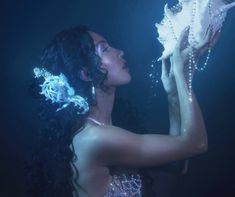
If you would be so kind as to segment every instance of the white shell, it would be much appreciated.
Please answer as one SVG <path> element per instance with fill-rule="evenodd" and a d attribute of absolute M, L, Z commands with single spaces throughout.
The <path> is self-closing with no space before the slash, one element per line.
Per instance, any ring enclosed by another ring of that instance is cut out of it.
<path fill-rule="evenodd" d="M 160 24 L 155 24 L 159 35 L 158 40 L 163 45 L 164 49 L 161 58 L 165 58 L 169 57 L 172 53 L 176 45 L 178 39 L 184 29 L 189 26 L 190 27 L 189 34 L 188 43 L 193 45 L 193 42 L 202 42 L 205 37 L 207 31 L 210 25 L 213 31 L 212 35 L 213 37 L 214 33 L 221 29 L 222 25 L 224 21 L 228 10 L 234 6 L 235 6 L 235 2 L 227 4 L 222 0 L 179 0 L 179 3 L 175 6 L 169 9 L 167 4 L 165 5 L 164 12 L 164 17 Z"/>

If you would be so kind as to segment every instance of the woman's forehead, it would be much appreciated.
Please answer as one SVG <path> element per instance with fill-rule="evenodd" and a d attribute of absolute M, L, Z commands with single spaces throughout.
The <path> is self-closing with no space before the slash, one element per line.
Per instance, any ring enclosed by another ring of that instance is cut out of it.
<path fill-rule="evenodd" d="M 97 46 L 102 43 L 107 43 L 106 39 L 100 35 L 94 32 L 90 31 L 89 32 L 89 33 L 93 39 L 94 40 L 94 44 Z"/>

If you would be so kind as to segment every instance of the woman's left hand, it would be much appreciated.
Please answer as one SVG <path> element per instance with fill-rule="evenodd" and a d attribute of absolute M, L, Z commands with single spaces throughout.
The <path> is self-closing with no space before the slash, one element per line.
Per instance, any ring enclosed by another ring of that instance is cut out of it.
<path fill-rule="evenodd" d="M 174 69 L 174 66 L 179 67 L 182 65 L 183 72 L 185 73 L 186 78 L 188 77 L 186 73 L 188 73 L 187 68 L 188 70 L 188 67 L 184 65 L 188 65 L 189 56 L 188 55 L 192 49 L 188 47 L 182 51 L 180 50 L 181 46 L 188 38 L 189 29 L 187 27 L 182 33 L 178 42 L 175 50 L 172 56 L 171 55 L 169 59 L 170 61 L 170 65 L 168 64 L 167 59 L 162 59 L 162 70 L 161 79 L 165 90 L 168 95 L 175 95 L 177 92 L 177 88 L 174 75 L 175 69 L 177 70 L 180 68 Z M 197 61 L 199 57 L 203 55 L 208 49 L 209 46 L 212 47 L 214 46 L 218 39 L 221 32 L 217 31 L 212 37 L 212 32 L 209 26 L 207 33 L 203 42 L 195 44 L 194 49 L 196 50 L 195 59 Z M 194 69 L 193 67 L 193 73 L 194 71 L 195 67 Z"/>
<path fill-rule="evenodd" d="M 189 54 L 193 52 L 194 54 L 194 58 L 195 62 L 197 62 L 201 56 L 205 54 L 205 53 L 208 49 L 213 47 L 216 43 L 220 35 L 220 31 L 215 32 L 214 36 L 211 27 L 208 27 L 206 34 L 203 40 L 199 43 L 194 43 L 193 46 L 189 45 L 189 46 L 183 49 L 182 48 L 183 44 L 187 42 L 189 34 L 189 27 L 188 27 L 182 32 L 172 55 L 172 62 L 174 63 L 173 67 L 174 67 L 173 71 L 179 70 L 183 71 L 186 73 L 188 72 L 184 70 L 188 68 L 187 65 L 189 65 Z M 196 68 L 192 68 L 194 72 L 195 69 Z"/>

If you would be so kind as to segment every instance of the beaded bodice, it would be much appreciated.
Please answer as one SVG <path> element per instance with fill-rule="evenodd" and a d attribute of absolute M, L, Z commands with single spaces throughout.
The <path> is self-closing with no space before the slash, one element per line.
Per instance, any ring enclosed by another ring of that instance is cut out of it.
<path fill-rule="evenodd" d="M 123 173 L 121 174 L 115 174 L 112 176 L 112 180 L 109 186 L 108 192 L 103 196 L 105 197 L 141 197 L 141 191 L 142 183 L 140 175 L 136 173 Z"/>

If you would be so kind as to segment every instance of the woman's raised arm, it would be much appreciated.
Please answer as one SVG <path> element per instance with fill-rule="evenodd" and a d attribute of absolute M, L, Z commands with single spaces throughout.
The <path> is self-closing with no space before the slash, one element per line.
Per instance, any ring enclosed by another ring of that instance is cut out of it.
<path fill-rule="evenodd" d="M 185 65 L 184 56 L 180 49 L 180 47 L 183 37 L 183 35 L 177 46 L 171 59 L 176 85 L 177 86 L 181 120 L 180 135 L 176 136 L 169 135 L 147 134 L 142 135 L 136 134 L 120 128 L 112 126 L 98 126 L 92 129 L 92 134 L 93 138 L 88 138 L 93 140 L 90 150 L 93 152 L 93 159 L 103 165 L 114 165 L 137 166 L 155 166 L 190 157 L 194 155 L 202 153 L 207 150 L 207 137 L 206 130 L 199 105 L 195 96 L 192 91 L 192 102 L 189 98 L 189 91 L 187 82 L 184 71 Z"/>

